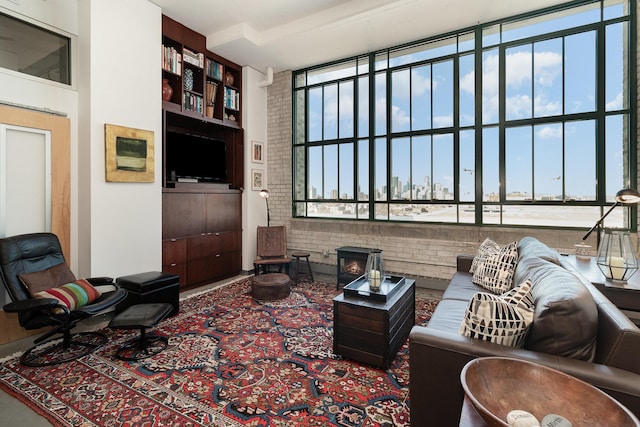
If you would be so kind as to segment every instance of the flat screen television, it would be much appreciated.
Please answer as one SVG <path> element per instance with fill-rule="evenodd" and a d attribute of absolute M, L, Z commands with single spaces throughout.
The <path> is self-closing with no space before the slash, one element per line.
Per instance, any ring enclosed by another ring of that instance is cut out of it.
<path fill-rule="evenodd" d="M 166 160 L 167 180 L 175 182 L 183 181 L 209 183 L 227 183 L 226 146 L 225 142 L 214 138 L 192 134 L 172 131 L 166 131 Z"/>

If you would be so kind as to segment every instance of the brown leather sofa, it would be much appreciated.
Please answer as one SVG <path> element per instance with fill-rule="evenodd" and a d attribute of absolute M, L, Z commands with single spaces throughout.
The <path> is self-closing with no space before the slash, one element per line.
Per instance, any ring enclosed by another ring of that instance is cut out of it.
<path fill-rule="evenodd" d="M 473 256 L 460 254 L 457 258 L 457 270 L 427 326 L 414 326 L 410 334 L 410 392 L 411 424 L 415 426 L 458 426 L 464 395 L 460 379 L 461 370 L 467 362 L 477 357 L 496 356 L 511 357 L 535 362 L 570 374 L 597 387 L 619 401 L 640 418 L 640 329 L 612 303 L 580 275 L 571 270 L 564 257 L 530 236 L 520 240 L 518 245 L 519 259 L 513 283 L 520 283 L 529 278 L 532 282 L 532 294 L 536 308 L 533 321 L 523 348 L 515 348 L 463 336 L 458 332 L 468 303 L 475 292 L 488 292 L 472 283 L 472 276 L 469 272 Z"/>

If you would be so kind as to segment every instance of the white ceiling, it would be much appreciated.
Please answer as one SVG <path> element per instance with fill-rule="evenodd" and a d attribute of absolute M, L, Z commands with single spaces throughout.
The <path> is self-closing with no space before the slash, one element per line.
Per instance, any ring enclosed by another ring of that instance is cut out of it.
<path fill-rule="evenodd" d="M 206 36 L 209 50 L 243 66 L 250 66 L 263 73 L 270 66 L 276 71 L 292 70 L 398 45 L 501 18 L 566 2 L 565 0 L 338 0 L 151 0 L 162 8 L 163 14 Z"/>

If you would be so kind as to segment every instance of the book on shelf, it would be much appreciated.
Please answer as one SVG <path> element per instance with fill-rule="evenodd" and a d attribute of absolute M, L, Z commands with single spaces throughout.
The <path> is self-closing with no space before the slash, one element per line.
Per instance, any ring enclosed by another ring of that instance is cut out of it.
<path fill-rule="evenodd" d="M 175 48 L 170 46 L 165 46 L 163 43 L 162 47 L 163 51 L 163 62 L 162 67 L 166 70 L 172 72 L 176 74 L 181 74 L 181 69 L 182 55 Z"/>
<path fill-rule="evenodd" d="M 187 92 L 183 93 L 183 109 L 196 112 L 202 114 L 204 110 L 203 107 L 203 100 L 202 96 Z"/>
<path fill-rule="evenodd" d="M 222 80 L 223 72 L 223 65 L 215 61 L 208 59 L 206 61 L 207 66 L 206 69 L 206 74 L 207 76 L 220 81 Z"/>
<path fill-rule="evenodd" d="M 237 90 L 227 87 L 226 86 L 224 94 L 224 107 L 235 110 L 239 110 L 239 93 Z"/>
<path fill-rule="evenodd" d="M 187 48 L 183 48 L 183 58 L 184 62 L 185 62 L 200 68 L 204 68 L 204 53 L 197 53 L 192 51 Z"/>

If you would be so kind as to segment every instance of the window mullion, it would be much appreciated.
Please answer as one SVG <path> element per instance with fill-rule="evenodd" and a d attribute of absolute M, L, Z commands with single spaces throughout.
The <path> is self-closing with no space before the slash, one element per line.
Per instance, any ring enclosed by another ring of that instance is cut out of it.
<path fill-rule="evenodd" d="M 369 210 L 369 220 L 375 220 L 375 135 L 376 118 L 375 105 L 376 94 L 375 87 L 376 78 L 375 61 L 375 53 L 369 53 L 369 77 L 368 81 L 369 85 L 369 101 L 368 105 L 369 109 L 369 135 L 368 139 L 369 143 L 369 196 L 368 200 Z"/>
<path fill-rule="evenodd" d="M 474 223 L 481 226 L 483 222 L 482 212 L 483 198 L 482 171 L 483 150 L 482 146 L 483 142 L 483 107 L 482 60 L 483 59 L 482 38 L 483 27 L 478 26 L 475 31 L 474 74 L 474 88 L 475 94 L 474 103 L 475 115 L 474 119 L 475 141 L 475 166 L 474 164 L 475 173 L 474 177 L 475 183 L 475 218 Z"/>

